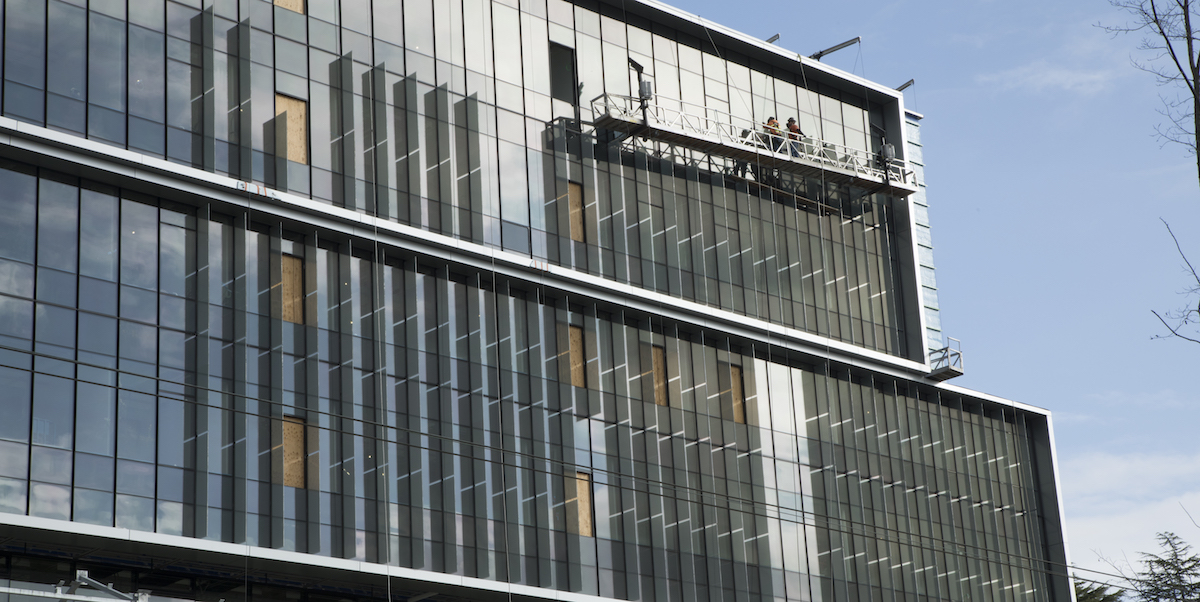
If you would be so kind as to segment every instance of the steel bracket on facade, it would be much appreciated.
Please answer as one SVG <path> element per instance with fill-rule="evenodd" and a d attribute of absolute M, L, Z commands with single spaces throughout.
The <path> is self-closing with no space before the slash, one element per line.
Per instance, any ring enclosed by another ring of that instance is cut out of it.
<path fill-rule="evenodd" d="M 90 577 L 88 571 L 80 569 L 76 571 L 75 579 L 68 583 L 64 580 L 55 585 L 55 595 L 45 597 L 58 597 L 65 602 L 69 600 L 78 600 L 82 597 L 91 600 L 102 600 L 106 602 L 111 602 L 110 599 L 91 596 L 81 596 L 76 592 L 82 587 L 89 587 L 105 593 L 114 598 L 128 602 L 148 602 L 150 594 L 148 590 L 140 590 L 135 593 L 124 593 L 115 589 L 112 584 L 105 584 Z M 63 596 L 64 592 L 68 596 Z"/>

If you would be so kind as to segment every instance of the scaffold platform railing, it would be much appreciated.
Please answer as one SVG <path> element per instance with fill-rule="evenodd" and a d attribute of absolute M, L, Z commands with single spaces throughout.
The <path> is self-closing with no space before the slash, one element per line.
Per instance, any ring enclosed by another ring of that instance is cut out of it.
<path fill-rule="evenodd" d="M 916 191 L 914 178 L 905 161 L 807 136 L 791 138 L 785 130 L 779 135 L 770 133 L 754 121 L 713 109 L 679 100 L 656 97 L 647 100 L 644 106 L 638 97 L 606 94 L 591 100 L 595 127 L 669 143 L 678 146 L 731 159 L 741 172 L 748 165 L 822 179 L 829 182 L 851 185 L 873 191 L 884 189 L 897 196 L 907 196 Z"/>

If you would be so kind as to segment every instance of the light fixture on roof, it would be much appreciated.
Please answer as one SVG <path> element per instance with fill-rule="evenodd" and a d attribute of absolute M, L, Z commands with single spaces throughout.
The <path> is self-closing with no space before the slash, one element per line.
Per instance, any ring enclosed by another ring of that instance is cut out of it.
<path fill-rule="evenodd" d="M 861 35 L 852 39 L 824 50 L 819 51 L 811 55 L 809 57 L 820 62 L 822 57 L 842 49 L 861 42 Z"/>
<path fill-rule="evenodd" d="M 766 40 L 766 43 L 771 44 L 772 44 L 780 39 L 781 35 L 778 33 L 772 36 Z"/>
<path fill-rule="evenodd" d="M 909 80 L 894 89 L 897 91 L 902 91 L 909 87 L 915 83 L 915 78 Z"/>

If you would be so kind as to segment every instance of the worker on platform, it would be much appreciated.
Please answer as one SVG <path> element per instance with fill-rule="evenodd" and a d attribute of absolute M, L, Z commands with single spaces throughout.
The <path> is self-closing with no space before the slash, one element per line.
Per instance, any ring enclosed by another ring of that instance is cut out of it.
<path fill-rule="evenodd" d="M 804 136 L 795 118 L 789 118 L 787 123 L 788 133 L 788 138 L 793 141 L 790 144 L 791 156 L 796 157 L 800 156 L 800 142 Z"/>
<path fill-rule="evenodd" d="M 768 118 L 764 126 L 764 130 L 767 135 L 767 139 L 766 144 L 772 151 L 779 152 L 782 148 L 784 141 L 780 124 L 774 116 Z"/>

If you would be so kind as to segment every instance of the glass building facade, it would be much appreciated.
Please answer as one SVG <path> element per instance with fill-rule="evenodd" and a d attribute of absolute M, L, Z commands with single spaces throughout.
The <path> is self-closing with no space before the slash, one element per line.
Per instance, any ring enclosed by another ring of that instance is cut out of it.
<path fill-rule="evenodd" d="M 595 125 L 592 97 L 638 95 L 640 78 L 652 82 L 655 105 L 751 121 L 793 116 L 822 153 L 885 155 L 911 171 L 902 95 L 653 2 L 571 0 L 3 0 L 0 154 L 0 602 L 87 594 L 86 586 L 54 591 L 82 570 L 122 592 L 144 591 L 156 602 L 475 600 L 670 601 L 1071 600 L 1049 413 L 937 382 L 926 349 L 931 300 L 920 267 L 932 263 L 922 185 L 919 210 L 905 190 L 846 181 L 824 167 L 797 174 L 764 161 L 748 166 L 721 149 L 620 134 Z"/>

